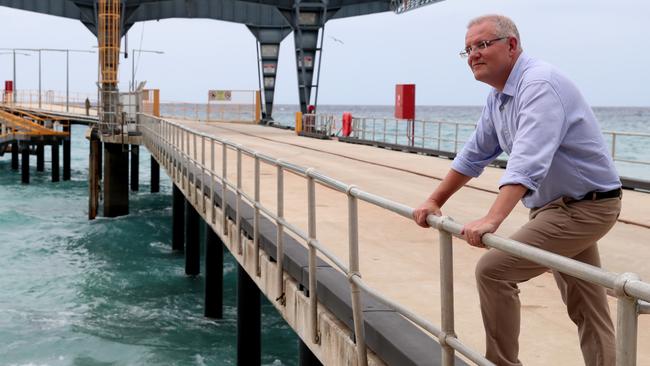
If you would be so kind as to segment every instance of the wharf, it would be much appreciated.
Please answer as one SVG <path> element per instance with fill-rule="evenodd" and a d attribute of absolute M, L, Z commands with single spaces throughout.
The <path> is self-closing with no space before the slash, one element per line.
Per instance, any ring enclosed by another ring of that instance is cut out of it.
<path fill-rule="evenodd" d="M 449 168 L 451 160 L 436 158 L 326 140 L 298 138 L 290 131 L 245 124 L 197 122 L 174 120 L 180 125 L 242 145 L 272 157 L 305 167 L 311 167 L 328 176 L 348 184 L 353 184 L 366 191 L 414 207 L 430 193 Z M 376 207 L 359 203 L 359 230 L 361 269 L 364 280 L 374 288 L 436 324 L 440 323 L 438 235 L 435 231 L 419 228 L 411 221 Z M 569 319 L 551 274 L 547 273 L 520 286 L 522 307 L 521 358 L 527 365 L 583 365 L 576 328 Z M 644 279 L 650 279 L 649 252 L 646 247 L 650 239 L 650 217 L 647 213 L 650 197 L 647 193 L 625 190 L 623 198 L 623 209 L 620 220 L 600 244 L 603 267 L 612 272 L 636 272 Z M 460 340 L 480 352 L 484 349 L 484 335 L 474 278 L 474 266 L 485 250 L 471 247 L 461 240 L 454 239 L 456 331 Z M 343 194 L 321 187 L 316 190 L 318 240 L 339 258 L 347 258 L 347 202 Z M 483 175 L 458 192 L 445 206 L 443 212 L 461 223 L 483 216 L 494 199 L 498 180 L 504 170 L 488 167 Z M 304 179 L 285 178 L 285 218 L 306 232 L 307 224 Z M 274 168 L 262 165 L 261 201 L 265 207 L 275 208 Z M 519 204 L 498 231 L 498 235 L 507 237 L 527 221 L 528 210 Z M 650 344 L 650 317 L 641 315 L 639 319 L 638 360 L 650 360 L 650 348 L 641 346 Z M 247 194 L 253 195 L 253 159 L 244 159 L 243 187 Z M 610 308 L 616 316 L 616 298 L 610 297 Z M 229 179 L 237 178 L 231 168 L 228 175 Z"/>

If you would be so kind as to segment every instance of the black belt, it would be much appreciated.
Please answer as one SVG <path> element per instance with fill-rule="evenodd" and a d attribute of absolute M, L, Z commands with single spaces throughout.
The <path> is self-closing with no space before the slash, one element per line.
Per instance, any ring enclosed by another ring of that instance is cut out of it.
<path fill-rule="evenodd" d="M 589 192 L 582 198 L 574 201 L 592 201 L 611 198 L 620 198 L 622 195 L 622 190 L 619 188 L 616 189 L 604 192 L 600 192 L 596 191 Z"/>

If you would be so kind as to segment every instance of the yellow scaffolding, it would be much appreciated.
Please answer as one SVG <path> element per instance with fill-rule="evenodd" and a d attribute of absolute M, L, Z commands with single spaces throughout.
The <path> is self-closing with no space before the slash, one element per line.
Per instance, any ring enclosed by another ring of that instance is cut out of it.
<path fill-rule="evenodd" d="M 98 7 L 98 37 L 99 57 L 101 96 L 99 120 L 103 126 L 102 130 L 113 132 L 117 122 L 117 110 L 119 97 L 117 88 L 120 45 L 120 20 L 121 0 L 99 0 Z"/>

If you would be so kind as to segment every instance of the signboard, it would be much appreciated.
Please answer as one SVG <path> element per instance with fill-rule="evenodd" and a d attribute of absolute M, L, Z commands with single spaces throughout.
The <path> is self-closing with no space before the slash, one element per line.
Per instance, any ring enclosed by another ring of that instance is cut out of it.
<path fill-rule="evenodd" d="M 313 66 L 313 56 L 309 55 L 305 55 L 304 57 L 305 63 L 305 67 L 308 68 L 312 68 Z M 301 59 L 299 59 L 298 67 L 302 67 L 302 65 L 303 63 Z"/>
<path fill-rule="evenodd" d="M 209 94 L 208 99 L 210 101 L 231 101 L 232 97 L 232 92 L 229 90 L 209 90 Z"/>
<path fill-rule="evenodd" d="M 264 87 L 267 88 L 273 88 L 275 83 L 275 78 L 273 77 L 264 77 Z"/>
<path fill-rule="evenodd" d="M 277 58 L 279 51 L 279 47 L 280 46 L 276 45 L 263 44 L 262 46 L 261 44 L 261 53 L 262 57 L 267 58 Z"/>
<path fill-rule="evenodd" d="M 276 72 L 276 64 L 274 63 L 264 63 L 263 66 L 263 73 L 266 74 L 275 74 Z"/>

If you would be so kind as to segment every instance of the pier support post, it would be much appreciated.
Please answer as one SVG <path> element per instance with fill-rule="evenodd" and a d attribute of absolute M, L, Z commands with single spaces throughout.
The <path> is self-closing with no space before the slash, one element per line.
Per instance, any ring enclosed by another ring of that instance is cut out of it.
<path fill-rule="evenodd" d="M 259 366 L 261 363 L 261 315 L 260 292 L 257 286 L 241 265 L 238 265 L 237 294 L 237 366 Z"/>
<path fill-rule="evenodd" d="M 99 201 L 100 181 L 99 177 L 101 168 L 101 142 L 97 134 L 97 129 L 92 129 L 90 136 L 89 161 L 89 170 L 88 174 L 89 188 L 89 208 L 88 217 L 90 221 L 96 218 L 98 211 Z"/>
<path fill-rule="evenodd" d="M 199 241 L 200 221 L 200 217 L 197 211 L 188 200 L 185 201 L 186 225 L 185 248 L 185 274 L 191 276 L 197 276 L 200 272 L 200 245 Z"/>
<path fill-rule="evenodd" d="M 152 155 L 150 159 L 151 159 L 150 169 L 151 183 L 151 193 L 158 193 L 160 189 L 160 168 L 158 163 Z"/>
<path fill-rule="evenodd" d="M 139 145 L 130 145 L 130 152 L 131 170 L 130 175 L 131 191 L 139 191 Z"/>
<path fill-rule="evenodd" d="M 323 366 L 319 359 L 315 356 L 305 343 L 300 339 L 298 339 L 299 355 L 299 366 Z"/>
<path fill-rule="evenodd" d="M 19 169 L 19 148 L 18 143 L 19 142 L 15 141 L 11 143 L 12 148 L 11 152 L 12 156 L 11 163 L 11 167 L 14 171 Z"/>
<path fill-rule="evenodd" d="M 30 180 L 29 163 L 30 151 L 29 146 L 28 144 L 24 144 L 21 148 L 21 180 L 23 184 L 29 184 Z"/>
<path fill-rule="evenodd" d="M 36 146 L 36 154 L 37 162 L 36 169 L 39 173 L 44 171 L 44 144 L 42 143 L 37 143 Z"/>
<path fill-rule="evenodd" d="M 172 221 L 172 250 L 177 251 L 183 251 L 184 247 L 184 232 L 185 222 L 184 224 L 185 216 L 184 212 L 185 206 L 185 200 L 182 191 L 178 188 L 176 184 L 173 184 Z"/>
<path fill-rule="evenodd" d="M 205 223 L 205 230 L 205 294 L 204 315 L 207 317 L 221 319 L 223 314 L 223 260 L 224 244 L 218 236 L 213 230 L 209 223 Z"/>
<path fill-rule="evenodd" d="M 115 217 L 129 214 L 128 166 L 129 162 L 128 151 L 123 151 L 121 144 L 105 143 L 104 148 L 104 217 Z"/>
<path fill-rule="evenodd" d="M 63 180 L 65 181 L 70 180 L 71 176 L 71 130 L 69 125 L 65 126 L 64 124 L 63 129 L 64 132 L 68 132 L 68 137 L 63 140 Z"/>
<path fill-rule="evenodd" d="M 56 141 L 51 145 L 51 166 L 52 182 L 59 182 L 60 178 L 60 172 L 59 149 L 59 143 L 60 142 Z"/>

